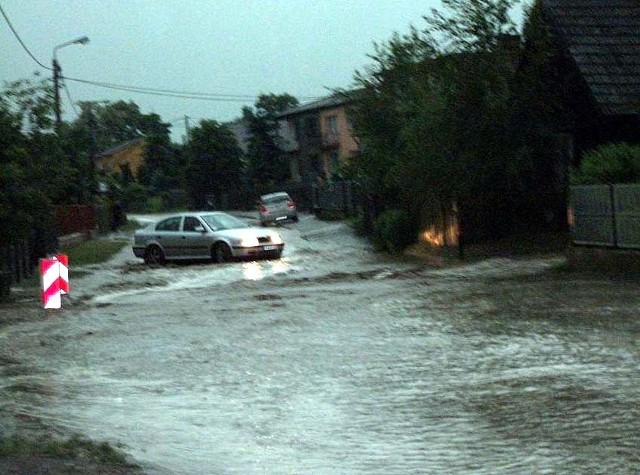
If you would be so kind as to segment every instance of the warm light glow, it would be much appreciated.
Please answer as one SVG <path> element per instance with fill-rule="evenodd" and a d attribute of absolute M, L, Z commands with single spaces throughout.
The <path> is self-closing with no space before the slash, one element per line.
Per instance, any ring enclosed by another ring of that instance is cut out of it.
<path fill-rule="evenodd" d="M 568 224 L 570 227 L 574 227 L 575 225 L 575 214 L 573 208 L 569 207 L 567 210 L 567 220 Z"/>
<path fill-rule="evenodd" d="M 444 245 L 445 242 L 444 233 L 436 230 L 436 226 L 433 226 L 427 230 L 426 230 L 421 233 L 421 241 L 422 241 L 433 246 L 439 247 Z"/>
<path fill-rule="evenodd" d="M 435 224 L 423 231 L 420 235 L 420 241 L 435 247 L 450 246 L 455 246 L 458 242 L 458 227 L 455 218 L 451 218 L 444 229 L 442 225 L 437 225 Z"/>

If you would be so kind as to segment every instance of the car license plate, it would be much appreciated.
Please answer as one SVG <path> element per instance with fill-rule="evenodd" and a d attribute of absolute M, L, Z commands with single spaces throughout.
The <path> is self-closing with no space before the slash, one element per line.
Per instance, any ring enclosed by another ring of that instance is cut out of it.
<path fill-rule="evenodd" d="M 276 220 L 277 221 L 282 221 L 287 219 L 287 217 L 285 216 L 279 216 L 281 217 L 277 217 Z"/>
<path fill-rule="evenodd" d="M 263 247 L 264 252 L 265 251 L 268 251 L 277 250 L 278 247 L 274 245 L 267 245 Z"/>

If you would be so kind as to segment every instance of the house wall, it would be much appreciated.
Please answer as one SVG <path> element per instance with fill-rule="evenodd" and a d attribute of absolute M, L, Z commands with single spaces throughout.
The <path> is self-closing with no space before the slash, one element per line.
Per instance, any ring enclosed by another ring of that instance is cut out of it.
<path fill-rule="evenodd" d="M 321 135 L 323 140 L 322 160 L 325 174 L 325 178 L 330 178 L 335 171 L 336 167 L 344 164 L 348 162 L 349 157 L 353 156 L 358 150 L 358 145 L 353 135 L 351 127 L 349 123 L 345 106 L 338 106 L 340 107 L 322 110 L 319 115 L 319 123 Z M 335 118 L 335 129 L 330 131 L 330 118 Z"/>
<path fill-rule="evenodd" d="M 108 155 L 98 157 L 96 161 L 96 166 L 97 170 L 108 174 L 120 173 L 123 165 L 128 164 L 133 176 L 137 178 L 139 170 L 144 161 L 145 149 L 144 143 L 137 143 L 121 150 L 116 151 Z"/>
<path fill-rule="evenodd" d="M 281 126 L 280 135 L 286 151 L 290 153 L 291 163 L 292 179 L 305 186 L 317 184 L 331 179 L 338 167 L 348 162 L 349 158 L 356 154 L 359 150 L 358 141 L 354 138 L 347 114 L 346 105 L 337 103 L 327 104 L 326 100 L 316 107 L 306 107 L 282 118 L 282 121 L 288 123 L 289 127 Z M 296 132 L 292 138 L 291 131 Z"/>

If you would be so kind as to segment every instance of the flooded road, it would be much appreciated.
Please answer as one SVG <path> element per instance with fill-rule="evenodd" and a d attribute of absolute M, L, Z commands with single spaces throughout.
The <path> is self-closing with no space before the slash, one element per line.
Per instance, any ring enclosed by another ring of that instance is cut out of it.
<path fill-rule="evenodd" d="M 3 410 L 36 417 L 94 438 L 120 443 L 152 473 L 225 474 L 636 473 L 640 472 L 640 285 L 565 273 L 558 258 L 520 260 L 494 259 L 462 267 L 435 270 L 416 263 L 396 263 L 374 254 L 341 223 L 323 223 L 307 216 L 298 224 L 281 230 L 287 244 L 283 260 L 252 263 L 197 264 L 149 268 L 124 254 L 110 266 L 76 283 L 74 304 L 53 319 L 1 329 L 0 344 L 23 371 L 7 371 L 3 378 Z"/>

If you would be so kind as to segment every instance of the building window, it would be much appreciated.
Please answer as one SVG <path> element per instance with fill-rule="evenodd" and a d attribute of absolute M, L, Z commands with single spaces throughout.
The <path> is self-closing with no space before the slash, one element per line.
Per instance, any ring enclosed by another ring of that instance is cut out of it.
<path fill-rule="evenodd" d="M 325 146 L 334 146 L 338 145 L 339 141 L 339 136 L 337 116 L 334 115 L 325 117 L 325 124 L 324 138 L 323 136 Z"/>

